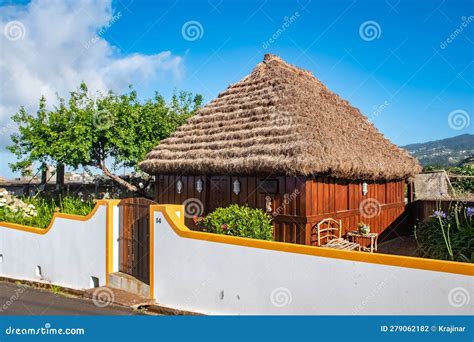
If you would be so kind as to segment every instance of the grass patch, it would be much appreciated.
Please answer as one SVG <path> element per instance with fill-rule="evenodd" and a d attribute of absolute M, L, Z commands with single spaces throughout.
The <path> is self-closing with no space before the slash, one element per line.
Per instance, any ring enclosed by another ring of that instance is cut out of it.
<path fill-rule="evenodd" d="M 53 294 L 57 295 L 61 295 L 62 293 L 62 288 L 59 286 L 55 285 L 51 285 L 50 290 Z"/>

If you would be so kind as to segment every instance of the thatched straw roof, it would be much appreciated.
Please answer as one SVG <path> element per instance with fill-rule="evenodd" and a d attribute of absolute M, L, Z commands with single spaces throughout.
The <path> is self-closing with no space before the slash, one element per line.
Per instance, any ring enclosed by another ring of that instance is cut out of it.
<path fill-rule="evenodd" d="M 237 83 L 230 86 L 214 100 L 200 110 L 173 134 L 150 152 L 140 166 L 143 171 L 152 174 L 274 174 L 297 175 L 324 174 L 340 178 L 359 179 L 401 179 L 422 171 L 418 162 L 407 153 L 390 142 L 355 108 L 328 89 L 309 72 L 291 65 L 274 55 L 265 55 L 264 60 L 247 76 Z"/>

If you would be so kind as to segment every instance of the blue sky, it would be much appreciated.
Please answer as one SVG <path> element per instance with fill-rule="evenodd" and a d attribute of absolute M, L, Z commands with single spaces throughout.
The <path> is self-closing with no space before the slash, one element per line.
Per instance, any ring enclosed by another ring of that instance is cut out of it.
<path fill-rule="evenodd" d="M 66 15 L 73 8 L 66 8 L 49 29 L 57 35 L 64 21 L 64 25 L 86 25 L 88 33 L 97 33 L 101 43 L 90 47 L 81 56 L 81 63 L 90 58 L 89 68 L 79 67 L 70 82 L 90 78 L 100 89 L 109 88 L 119 91 L 131 79 L 142 97 L 150 97 L 155 90 L 169 97 L 175 88 L 202 93 L 206 102 L 250 72 L 266 53 L 274 53 L 291 63 L 309 70 L 332 90 L 361 110 L 385 136 L 400 145 L 449 137 L 474 131 L 474 51 L 474 2 L 466 0 L 452 1 L 410 1 L 406 0 L 376 1 L 320 1 L 312 0 L 284 1 L 227 1 L 223 0 L 185 1 L 158 1 L 120 0 L 115 1 L 91 0 L 94 4 L 79 1 L 70 6 L 83 9 L 71 24 Z M 3 3 L 0 17 L 4 23 L 20 17 L 26 29 L 25 40 L 32 39 L 28 33 L 37 9 L 50 1 L 40 1 L 19 3 L 8 1 Z M 77 27 L 70 30 L 71 37 L 55 37 L 61 42 L 59 51 L 84 45 L 84 39 L 72 34 Z M 55 90 L 61 94 L 67 91 L 64 79 L 50 79 L 45 75 L 41 89 Z M 183 27 L 187 24 L 198 28 L 198 37 L 183 35 Z M 90 74 L 95 62 L 114 65 Z M 50 5 L 49 19 L 43 22 L 49 26 L 56 6 Z M 0 174 L 11 176 L 6 165 L 1 165 Z M 70 64 L 61 70 L 75 69 L 77 61 Z M 43 45 L 51 38 L 49 34 L 42 38 Z M 54 64 L 58 53 L 48 59 Z M 460 121 L 452 122 L 454 113 Z M 26 10 L 32 15 L 21 17 Z M 40 68 L 49 67 L 46 61 Z M 100 53 L 94 50 L 104 48 Z"/>

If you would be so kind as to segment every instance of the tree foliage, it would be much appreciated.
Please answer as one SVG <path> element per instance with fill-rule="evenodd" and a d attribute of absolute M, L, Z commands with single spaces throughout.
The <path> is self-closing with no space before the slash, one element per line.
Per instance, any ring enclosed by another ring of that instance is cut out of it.
<path fill-rule="evenodd" d="M 23 107 L 11 118 L 19 127 L 18 132 L 11 136 L 12 144 L 7 148 L 16 156 L 18 161 L 10 165 L 13 171 L 21 170 L 35 162 L 61 164 L 76 169 L 82 166 L 99 168 L 107 176 L 129 190 L 136 191 L 136 187 L 126 182 L 112 173 L 106 164 L 112 161 L 115 167 L 136 167 L 149 151 L 172 133 L 200 108 L 203 96 L 182 91 L 174 94 L 169 104 L 158 92 L 154 97 L 143 102 L 138 100 L 136 91 L 131 88 L 129 92 L 121 95 L 110 92 L 104 95 L 100 93 L 90 94 L 85 83 L 81 83 L 78 89 L 70 93 L 69 101 L 59 97 L 59 104 L 50 111 L 46 106 L 46 100 L 43 96 L 39 102 L 39 108 L 36 114 L 30 114 Z"/>

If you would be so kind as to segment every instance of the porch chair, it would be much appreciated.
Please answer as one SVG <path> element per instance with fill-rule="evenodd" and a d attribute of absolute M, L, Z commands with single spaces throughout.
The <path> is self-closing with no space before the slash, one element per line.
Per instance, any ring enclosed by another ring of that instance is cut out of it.
<path fill-rule="evenodd" d="M 342 229 L 342 221 L 340 220 L 338 221 L 332 218 L 328 218 L 321 221 L 316 225 L 317 235 L 317 245 L 321 247 L 326 247 L 338 249 L 351 250 L 356 250 L 361 251 L 361 247 L 360 244 L 356 243 L 346 240 L 341 237 Z M 324 241 L 324 243 L 321 242 Z"/>

